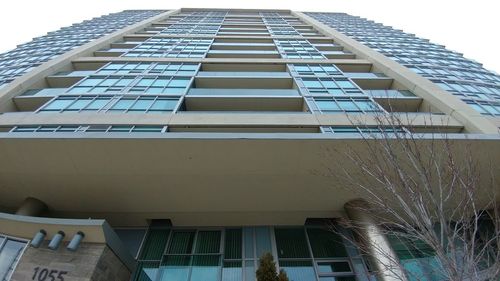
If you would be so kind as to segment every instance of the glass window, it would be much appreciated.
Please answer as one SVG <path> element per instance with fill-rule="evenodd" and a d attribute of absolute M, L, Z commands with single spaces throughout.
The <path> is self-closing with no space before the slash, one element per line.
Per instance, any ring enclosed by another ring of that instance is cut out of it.
<path fill-rule="evenodd" d="M 220 246 L 221 232 L 219 231 L 199 231 L 198 234 L 195 249 L 195 253 L 219 253 L 220 251 Z"/>
<path fill-rule="evenodd" d="M 219 281 L 219 275 L 220 257 L 217 255 L 210 255 L 206 256 L 194 256 L 193 261 L 191 276 L 190 281 L 199 281 L 201 280 L 206 281 Z"/>
<path fill-rule="evenodd" d="M 189 70 L 194 71 L 198 69 L 198 64 L 184 64 L 181 69 L 184 70 Z"/>
<path fill-rule="evenodd" d="M 168 84 L 170 80 L 169 78 L 159 77 L 161 78 L 156 79 L 152 85 L 154 87 L 166 87 Z"/>
<path fill-rule="evenodd" d="M 78 111 L 86 107 L 92 100 L 92 98 L 80 98 L 77 100 L 68 107 L 67 106 L 66 110 L 71 111 Z"/>
<path fill-rule="evenodd" d="M 331 276 L 327 277 L 320 277 L 319 280 L 322 281 L 356 281 L 356 278 L 352 276 L 338 276 L 332 277 L 334 276 Z"/>
<path fill-rule="evenodd" d="M 132 126 L 122 125 L 124 126 L 115 126 L 117 125 L 113 126 L 109 129 L 109 132 L 130 132 L 132 128 Z"/>
<path fill-rule="evenodd" d="M 308 228 L 307 231 L 309 240 L 312 250 L 314 258 L 330 258 L 347 257 L 347 253 L 345 248 L 341 237 L 337 234 L 331 231 L 319 228 Z"/>
<path fill-rule="evenodd" d="M 308 88 L 322 88 L 322 86 L 320 82 L 316 80 L 303 80 L 304 85 Z"/>
<path fill-rule="evenodd" d="M 132 130 L 132 132 L 162 132 L 164 126 L 135 126 Z"/>
<path fill-rule="evenodd" d="M 124 87 L 130 85 L 134 79 L 130 78 L 123 78 L 119 80 L 115 85 L 115 86 L 119 86 Z"/>
<path fill-rule="evenodd" d="M 309 68 L 309 67 L 306 66 L 294 65 L 294 69 L 298 72 L 304 72 L 308 74 L 311 72 Z"/>
<path fill-rule="evenodd" d="M 87 78 L 78 85 L 81 86 L 95 86 L 99 84 L 102 80 L 103 79 L 97 78 Z"/>
<path fill-rule="evenodd" d="M 192 256 L 166 256 L 164 259 L 160 268 L 160 276 L 159 280 L 164 281 L 188 281 Z"/>
<path fill-rule="evenodd" d="M 340 107 L 332 100 L 316 100 L 316 103 L 319 109 L 323 111 L 341 111 Z"/>
<path fill-rule="evenodd" d="M 83 126 L 81 130 L 87 132 L 104 132 L 108 131 L 109 127 L 108 125 L 92 125 L 85 128 Z"/>
<path fill-rule="evenodd" d="M 339 86 L 343 88 L 356 88 L 356 86 L 352 83 L 350 81 L 344 80 L 339 80 L 337 81 L 336 81 Z"/>
<path fill-rule="evenodd" d="M 114 104 L 111 108 L 111 110 L 117 110 L 124 111 L 128 109 L 135 102 L 135 98 L 122 98 Z"/>
<path fill-rule="evenodd" d="M 62 126 L 57 129 L 57 132 L 76 132 L 74 131 L 78 130 L 79 126 Z"/>
<path fill-rule="evenodd" d="M 148 87 L 152 85 L 155 80 L 156 79 L 150 78 L 143 78 L 134 86 L 137 86 Z"/>
<path fill-rule="evenodd" d="M 108 87 L 97 86 L 88 91 L 90 93 L 103 93 L 107 91 L 108 89 Z"/>
<path fill-rule="evenodd" d="M 297 281 L 307 281 L 316 280 L 316 275 L 311 261 L 279 261 L 280 268 L 284 270 L 287 274 L 290 280 Z"/>
<path fill-rule="evenodd" d="M 177 105 L 178 101 L 179 100 L 169 99 L 157 99 L 153 104 L 151 108 L 150 107 L 150 111 L 173 111 Z"/>
<path fill-rule="evenodd" d="M 164 92 L 164 88 L 160 87 L 151 87 L 146 89 L 145 88 L 144 93 L 149 94 L 160 94 Z"/>
<path fill-rule="evenodd" d="M 256 271 L 255 267 L 254 262 L 253 260 L 247 260 L 249 261 L 245 261 L 245 280 L 255 280 L 256 276 L 255 270 Z"/>
<path fill-rule="evenodd" d="M 334 96 L 345 96 L 346 94 L 345 92 L 340 89 L 336 88 L 338 89 L 329 89 L 327 90 L 329 94 L 333 95 Z"/>
<path fill-rule="evenodd" d="M 172 233 L 168 248 L 167 255 L 164 256 L 161 268 L 160 280 L 170 281 L 175 280 L 187 280 L 196 281 L 200 280 L 215 281 L 219 281 L 219 276 L 221 268 L 221 257 L 220 253 L 221 239 L 222 235 L 221 231 L 212 231 L 208 230 L 204 231 L 188 230 L 175 230 Z"/>
<path fill-rule="evenodd" d="M 375 103 L 370 101 L 371 100 L 356 100 L 356 103 L 358 107 L 362 110 L 366 112 L 372 111 L 376 111 L 380 110 Z"/>
<path fill-rule="evenodd" d="M 153 104 L 154 100 L 153 98 L 149 98 L 141 97 L 136 101 L 130 109 L 130 111 L 144 111 L 144 112 Z"/>
<path fill-rule="evenodd" d="M 327 273 L 349 272 L 352 272 L 349 262 L 345 261 L 328 261 L 326 262 L 318 262 L 318 270 L 320 274 Z"/>
<path fill-rule="evenodd" d="M 222 273 L 222 281 L 241 281 L 242 279 L 242 262 L 240 261 L 226 261 L 223 266 Z"/>
<path fill-rule="evenodd" d="M 170 231 L 171 230 L 165 229 L 149 229 L 144 244 L 142 248 L 141 257 L 142 260 L 160 260 L 163 253 L 165 249 Z"/>
<path fill-rule="evenodd" d="M 328 66 L 323 66 L 323 69 L 328 72 L 335 73 L 341 72 L 340 71 L 336 66 L 330 65 L 326 65 Z"/>
<path fill-rule="evenodd" d="M 101 109 L 108 104 L 111 99 L 112 98 L 106 97 L 98 97 L 88 104 L 88 106 L 83 110 L 97 110 Z"/>
<path fill-rule="evenodd" d="M 169 87 L 186 87 L 188 84 L 190 80 L 191 79 L 178 78 L 174 78 L 169 85 Z"/>
<path fill-rule="evenodd" d="M 108 78 L 104 80 L 100 85 L 101 86 L 111 86 L 115 84 L 115 83 L 119 81 L 119 79 L 117 78 Z"/>
<path fill-rule="evenodd" d="M 4 280 L 8 280 L 9 276 L 12 272 L 15 264 L 17 260 L 20 256 L 26 244 L 25 242 L 9 239 L 3 239 L 7 241 L 5 243 L 0 250 L 0 276 Z"/>
<path fill-rule="evenodd" d="M 324 79 L 326 80 L 321 80 L 322 83 L 324 87 L 329 88 L 338 88 L 338 87 L 333 80 L 328 80 Z"/>
<path fill-rule="evenodd" d="M 389 234 L 387 236 L 391 245 L 398 256 L 403 267 L 406 271 L 410 280 L 436 281 L 441 280 L 446 280 L 442 274 L 443 271 L 435 257 L 433 249 L 421 241 L 415 240 L 410 241 L 410 240 L 404 237 L 404 235 Z"/>
<path fill-rule="evenodd" d="M 352 112 L 359 111 L 358 107 L 356 105 L 353 101 L 349 100 L 337 100 L 338 105 L 345 111 Z"/>
<path fill-rule="evenodd" d="M 182 94 L 185 90 L 185 88 L 166 88 L 164 89 L 163 89 L 162 93 L 169 94 L 178 94 L 178 95 Z"/>
<path fill-rule="evenodd" d="M 42 126 L 36 131 L 39 132 L 53 132 L 59 127 L 57 126 Z"/>
<path fill-rule="evenodd" d="M 255 229 L 256 243 L 256 250 L 257 258 L 259 258 L 263 256 L 266 252 L 270 252 L 272 251 L 271 247 L 270 232 L 269 227 L 256 227 Z"/>
<path fill-rule="evenodd" d="M 191 254 L 194 241 L 195 233 L 194 231 L 175 231 L 173 232 L 168 252 L 168 254 Z"/>
<path fill-rule="evenodd" d="M 83 93 L 87 93 L 91 91 L 92 87 L 83 87 L 77 86 L 72 88 L 68 91 L 67 91 L 68 93 L 77 94 Z"/>
<path fill-rule="evenodd" d="M 134 280 L 139 281 L 147 281 L 158 280 L 156 279 L 159 269 L 160 265 L 160 261 L 141 261 L 137 263 L 137 266 Z"/>
<path fill-rule="evenodd" d="M 242 233 L 241 229 L 226 229 L 225 234 L 225 247 L 224 258 L 227 259 L 241 259 L 242 255 Z"/>
<path fill-rule="evenodd" d="M 76 98 L 57 98 L 44 107 L 43 108 L 44 111 L 59 111 L 66 108 L 68 106 L 72 103 L 73 103 Z"/>
<path fill-rule="evenodd" d="M 17 126 L 11 131 L 14 132 L 34 132 L 40 127 L 38 126 Z M 0 236 L 0 246 L 4 238 L 1 238 Z"/>
<path fill-rule="evenodd" d="M 254 258 L 254 245 L 253 228 L 249 227 L 245 227 L 244 229 L 243 227 L 244 238 L 245 254 L 245 258 L 249 258 L 250 259 Z"/>
<path fill-rule="evenodd" d="M 304 228 L 276 228 L 275 231 L 276 244 L 279 258 L 309 258 L 310 256 L 305 234 Z"/>

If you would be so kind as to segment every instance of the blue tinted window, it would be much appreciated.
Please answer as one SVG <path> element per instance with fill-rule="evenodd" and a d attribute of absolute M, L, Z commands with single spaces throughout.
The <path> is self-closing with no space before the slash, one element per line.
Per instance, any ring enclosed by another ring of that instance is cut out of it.
<path fill-rule="evenodd" d="M 135 99 L 122 98 L 111 107 L 111 110 L 125 110 L 129 108 L 135 101 Z"/>
<path fill-rule="evenodd" d="M 55 100 L 54 100 L 42 109 L 44 110 L 60 110 L 65 108 L 74 102 L 75 98 L 59 98 Z"/>

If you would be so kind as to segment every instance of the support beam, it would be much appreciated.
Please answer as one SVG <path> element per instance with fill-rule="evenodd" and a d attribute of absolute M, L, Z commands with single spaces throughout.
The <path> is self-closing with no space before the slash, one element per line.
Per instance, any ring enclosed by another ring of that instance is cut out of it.
<path fill-rule="evenodd" d="M 356 199 L 346 203 L 344 207 L 347 214 L 354 224 L 355 228 L 355 233 L 359 235 L 373 261 L 373 263 L 380 281 L 393 281 L 397 280 L 402 281 L 408 281 L 399 263 L 399 259 L 387 240 L 380 227 L 373 218 L 366 210 L 369 206 L 367 202 L 361 199 Z"/>

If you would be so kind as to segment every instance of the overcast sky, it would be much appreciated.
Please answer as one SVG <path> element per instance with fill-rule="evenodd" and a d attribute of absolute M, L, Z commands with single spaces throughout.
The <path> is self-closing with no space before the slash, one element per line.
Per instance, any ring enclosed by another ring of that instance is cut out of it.
<path fill-rule="evenodd" d="M 0 53 L 13 49 L 17 45 L 29 41 L 33 38 L 86 19 L 126 9 L 174 9 L 182 7 L 229 8 L 277 8 L 301 11 L 343 12 L 368 18 L 394 27 L 446 46 L 450 49 L 462 53 L 468 58 L 478 61 L 488 69 L 500 73 L 500 19 L 500 0 L 494 0 L 391 0 L 244 0 L 183 0 L 177 1 L 157 0 L 3 0 L 0 12 L 0 26 L 2 37 L 0 41 Z"/>

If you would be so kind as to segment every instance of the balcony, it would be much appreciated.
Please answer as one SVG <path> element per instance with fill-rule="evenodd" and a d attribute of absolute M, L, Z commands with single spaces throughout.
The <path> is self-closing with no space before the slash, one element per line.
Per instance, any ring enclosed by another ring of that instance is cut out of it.
<path fill-rule="evenodd" d="M 209 89 L 197 88 L 193 88 L 188 91 L 187 96 L 191 97 L 194 96 L 198 96 L 202 97 L 206 96 L 213 97 L 276 97 L 301 97 L 300 93 L 295 89 L 229 89 L 215 88 Z"/>
<path fill-rule="evenodd" d="M 414 95 L 413 93 L 407 90 L 387 89 L 389 90 L 364 90 L 364 92 L 371 96 L 374 100 L 388 111 L 393 112 L 419 112 L 423 99 Z"/>
<path fill-rule="evenodd" d="M 274 50 L 210 50 L 207 55 L 208 58 L 279 58 L 281 57 L 278 51 Z"/>
<path fill-rule="evenodd" d="M 275 45 L 274 43 L 259 42 L 259 43 L 237 42 L 221 42 L 218 40 L 211 45 L 211 50 L 276 50 Z"/>
<path fill-rule="evenodd" d="M 271 113 L 275 114 L 284 113 L 307 113 L 309 109 L 301 96 L 282 96 L 264 97 L 248 96 L 244 97 L 238 96 L 233 96 L 195 96 L 187 95 L 181 108 L 177 113 L 190 113 L 194 112 L 199 113 L 227 113 L 231 112 L 248 113 Z"/>
<path fill-rule="evenodd" d="M 362 72 L 344 72 L 344 75 L 350 78 L 359 86 L 364 90 L 383 89 L 383 90 L 388 89 L 391 87 L 393 80 L 392 78 L 388 77 L 382 73 Z"/>

